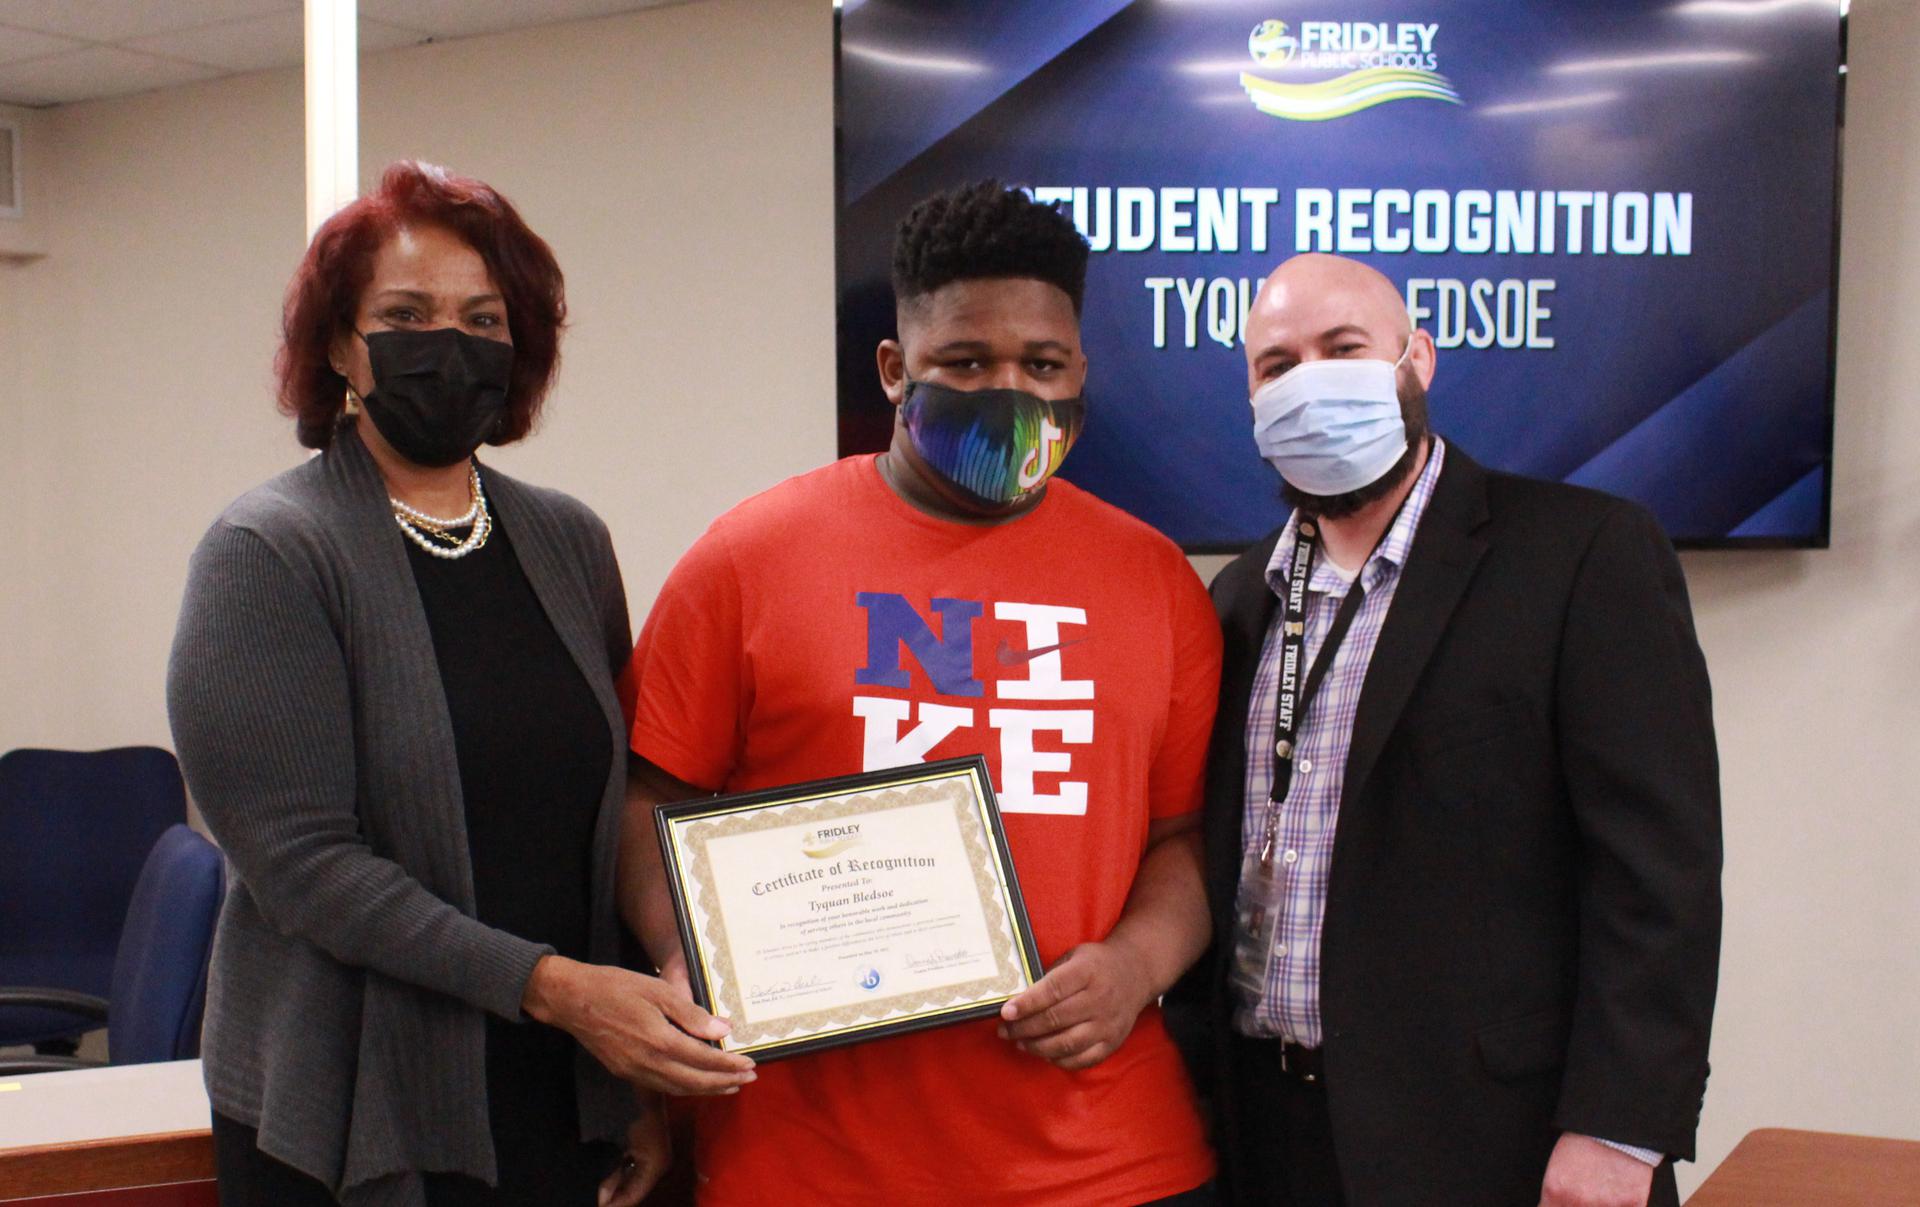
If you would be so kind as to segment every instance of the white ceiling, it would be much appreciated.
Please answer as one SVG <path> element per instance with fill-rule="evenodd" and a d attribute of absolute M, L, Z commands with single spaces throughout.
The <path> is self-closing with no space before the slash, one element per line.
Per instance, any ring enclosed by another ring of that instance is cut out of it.
<path fill-rule="evenodd" d="M 0 0 L 0 102 L 31 106 L 46 106 L 144 91 L 250 71 L 293 66 L 302 62 L 304 29 L 302 0 Z M 674 3 L 681 0 L 360 0 L 360 46 L 362 53 L 594 17 Z"/>

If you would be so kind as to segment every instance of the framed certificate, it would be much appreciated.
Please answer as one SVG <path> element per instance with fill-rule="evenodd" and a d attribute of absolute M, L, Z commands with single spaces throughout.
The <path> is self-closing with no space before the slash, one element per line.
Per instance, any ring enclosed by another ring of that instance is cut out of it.
<path fill-rule="evenodd" d="M 656 820 L 694 996 L 704 1008 L 730 1021 L 734 1030 L 719 1046 L 765 1060 L 994 1014 L 1042 974 L 984 758 L 976 756 L 661 807 Z"/>

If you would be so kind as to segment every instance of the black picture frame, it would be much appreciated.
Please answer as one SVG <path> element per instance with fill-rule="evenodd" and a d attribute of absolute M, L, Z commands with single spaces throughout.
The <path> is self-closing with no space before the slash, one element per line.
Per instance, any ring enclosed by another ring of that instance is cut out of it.
<path fill-rule="evenodd" d="M 975 755 L 662 805 L 655 812 L 655 823 L 692 996 L 703 1009 L 715 1013 L 716 996 L 706 971 L 700 934 L 687 895 L 686 876 L 673 835 L 674 824 L 694 820 L 965 775 L 972 777 L 1007 906 L 1007 918 L 1029 987 L 1043 973 L 1030 921 L 985 757 Z M 1009 995 L 906 1017 L 856 1025 L 822 1035 L 811 1035 L 735 1049 L 761 1063 L 997 1015 Z"/>

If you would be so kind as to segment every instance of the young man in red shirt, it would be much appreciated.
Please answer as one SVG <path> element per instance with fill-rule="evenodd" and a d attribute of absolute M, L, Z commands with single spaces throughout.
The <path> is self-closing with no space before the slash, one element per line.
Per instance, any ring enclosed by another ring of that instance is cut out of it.
<path fill-rule="evenodd" d="M 629 673 L 636 769 L 627 858 L 656 858 L 650 812 L 655 803 L 975 754 L 987 757 L 1046 976 L 992 1018 L 771 1062 L 737 1092 L 701 1099 L 694 1130 L 702 1204 L 1117 1204 L 1209 1202 L 1213 1163 L 1185 1072 L 1163 1026 L 1156 1000 L 1200 954 L 1208 938 L 1197 814 L 1219 670 L 1220 636 L 1206 592 L 1176 546 L 1147 526 L 1052 475 L 1087 421 L 1079 321 L 1088 247 L 1064 215 L 990 181 L 924 200 L 900 224 L 892 266 L 900 337 L 878 346 L 878 372 L 898 415 L 890 449 L 803 474 L 741 504 L 715 522 L 672 571 L 642 632 Z M 665 975 L 684 981 L 685 967 L 664 888 L 625 907 Z"/>

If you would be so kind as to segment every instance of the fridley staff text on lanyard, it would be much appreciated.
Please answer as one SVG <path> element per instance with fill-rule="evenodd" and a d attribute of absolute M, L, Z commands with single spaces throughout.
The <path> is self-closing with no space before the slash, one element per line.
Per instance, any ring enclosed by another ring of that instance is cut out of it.
<path fill-rule="evenodd" d="M 1292 783 L 1297 735 L 1340 646 L 1366 597 L 1359 573 L 1343 599 L 1303 686 L 1299 680 L 1299 667 L 1304 655 L 1306 593 L 1319 540 L 1319 523 L 1311 517 L 1302 517 L 1298 524 L 1283 620 L 1281 669 L 1274 730 L 1275 761 L 1268 814 L 1260 856 L 1263 867 L 1271 865 L 1283 805 Z M 1398 519 L 1398 511 L 1362 564 L 1362 572 Z"/>

